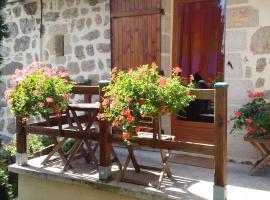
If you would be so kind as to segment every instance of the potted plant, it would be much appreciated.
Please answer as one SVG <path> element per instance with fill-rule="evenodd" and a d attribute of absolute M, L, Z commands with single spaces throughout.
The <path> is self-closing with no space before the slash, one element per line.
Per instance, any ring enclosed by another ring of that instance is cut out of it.
<path fill-rule="evenodd" d="M 26 67 L 22 69 L 16 69 L 15 73 L 11 77 L 10 84 L 12 88 L 6 91 L 5 96 L 6 101 L 9 103 L 11 111 L 17 116 L 25 118 L 28 118 L 32 115 L 40 114 L 44 116 L 49 113 L 59 113 L 63 110 L 65 110 L 68 104 L 69 93 L 71 92 L 73 86 L 73 82 L 68 79 L 68 75 L 64 68 L 60 68 L 58 71 L 54 68 L 48 67 L 44 64 L 39 62 L 35 62 Z"/>
<path fill-rule="evenodd" d="M 181 78 L 179 75 L 182 70 L 178 67 L 173 69 L 172 76 L 167 78 L 158 74 L 158 68 L 154 63 L 150 66 L 146 65 L 141 66 L 136 69 L 127 72 L 119 71 L 119 73 L 115 67 L 112 71 L 110 84 L 103 89 L 105 93 L 102 105 L 103 112 L 98 115 L 101 120 L 107 120 L 111 122 L 113 127 L 120 127 L 122 130 L 124 140 L 128 141 L 130 137 L 140 131 L 138 126 L 141 120 L 145 118 L 153 118 L 157 119 L 161 114 L 174 112 L 185 109 L 189 104 L 195 97 L 190 94 L 190 89 L 194 86 L 191 82 L 185 85 L 182 84 Z"/>
<path fill-rule="evenodd" d="M 235 131 L 236 130 L 246 130 L 249 134 L 253 134 L 257 136 L 258 137 L 265 138 L 270 137 L 270 107 L 269 103 L 267 103 L 263 96 L 264 96 L 263 93 L 259 92 L 254 93 L 250 92 L 248 92 L 248 97 L 250 100 L 248 103 L 243 105 L 240 109 L 235 112 L 234 111 L 234 115 L 231 119 L 233 122 L 231 133 Z"/>

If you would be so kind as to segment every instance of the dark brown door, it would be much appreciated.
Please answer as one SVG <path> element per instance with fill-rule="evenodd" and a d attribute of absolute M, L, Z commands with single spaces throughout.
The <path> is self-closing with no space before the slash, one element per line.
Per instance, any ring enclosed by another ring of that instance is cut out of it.
<path fill-rule="evenodd" d="M 121 69 L 126 70 L 137 67 L 144 64 L 150 64 L 154 62 L 160 67 L 161 43 L 160 39 L 161 37 L 161 16 L 160 12 L 161 8 L 161 0 L 111 0 L 111 15 L 112 37 L 112 67 L 117 67 Z"/>

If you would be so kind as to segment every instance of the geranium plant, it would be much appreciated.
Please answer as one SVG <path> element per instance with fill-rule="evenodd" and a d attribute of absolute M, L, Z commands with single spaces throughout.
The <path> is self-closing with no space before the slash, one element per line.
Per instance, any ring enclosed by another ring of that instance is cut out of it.
<path fill-rule="evenodd" d="M 263 97 L 263 93 L 259 92 L 254 93 L 250 92 L 248 92 L 248 97 L 250 100 L 247 104 L 243 105 L 240 109 L 235 112 L 234 111 L 234 115 L 231 119 L 233 122 L 232 128 L 231 132 L 232 132 L 238 129 L 239 130 L 245 129 L 247 132 L 257 134 L 261 136 L 265 136 L 270 135 L 270 106 Z"/>
<path fill-rule="evenodd" d="M 134 134 L 140 130 L 138 126 L 141 120 L 148 117 L 157 119 L 162 114 L 170 112 L 176 112 L 183 109 L 189 105 L 190 101 L 194 100 L 194 96 L 190 94 L 190 89 L 194 86 L 191 82 L 184 86 L 179 75 L 182 69 L 178 67 L 173 69 L 172 76 L 168 78 L 158 74 L 158 67 L 152 64 L 152 66 L 144 65 L 128 72 L 120 71 L 118 73 L 116 68 L 112 69 L 111 81 L 109 85 L 104 88 L 105 93 L 103 102 L 102 103 L 103 113 L 99 114 L 99 118 L 109 120 L 112 124 L 112 126 L 119 127 L 123 130 L 123 138 L 127 140 Z"/>
<path fill-rule="evenodd" d="M 64 68 L 60 68 L 58 71 L 54 68 L 48 67 L 44 64 L 36 62 L 22 69 L 16 69 L 15 73 L 11 77 L 10 83 L 12 88 L 5 93 L 5 99 L 9 102 L 11 111 L 16 115 L 22 117 L 27 118 L 32 115 L 39 114 L 43 115 L 47 113 L 59 113 L 67 107 L 68 103 L 69 94 L 71 91 L 73 86 L 73 82 L 68 79 L 68 75 Z"/>

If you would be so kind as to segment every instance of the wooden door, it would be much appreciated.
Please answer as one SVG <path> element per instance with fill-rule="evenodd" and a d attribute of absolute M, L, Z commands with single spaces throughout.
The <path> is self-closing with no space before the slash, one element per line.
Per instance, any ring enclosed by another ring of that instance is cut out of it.
<path fill-rule="evenodd" d="M 150 64 L 154 62 L 160 67 L 161 47 L 161 0 L 111 0 L 111 17 L 112 39 L 112 67 L 117 67 L 123 70 L 128 70 L 128 69 L 137 67 L 144 64 Z"/>

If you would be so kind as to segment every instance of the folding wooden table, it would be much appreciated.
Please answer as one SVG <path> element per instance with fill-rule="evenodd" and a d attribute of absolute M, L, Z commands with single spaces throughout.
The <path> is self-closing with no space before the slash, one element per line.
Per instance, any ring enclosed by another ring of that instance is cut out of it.
<path fill-rule="evenodd" d="M 259 134 L 253 133 L 249 133 L 244 136 L 244 140 L 250 143 L 259 154 L 260 154 L 261 158 L 258 160 L 256 162 L 253 166 L 249 173 L 251 176 L 255 174 L 259 168 L 263 167 L 265 165 L 269 165 L 270 163 L 270 151 L 269 147 L 266 146 L 270 144 L 270 137 L 266 138 L 263 138 L 258 135 Z"/>

